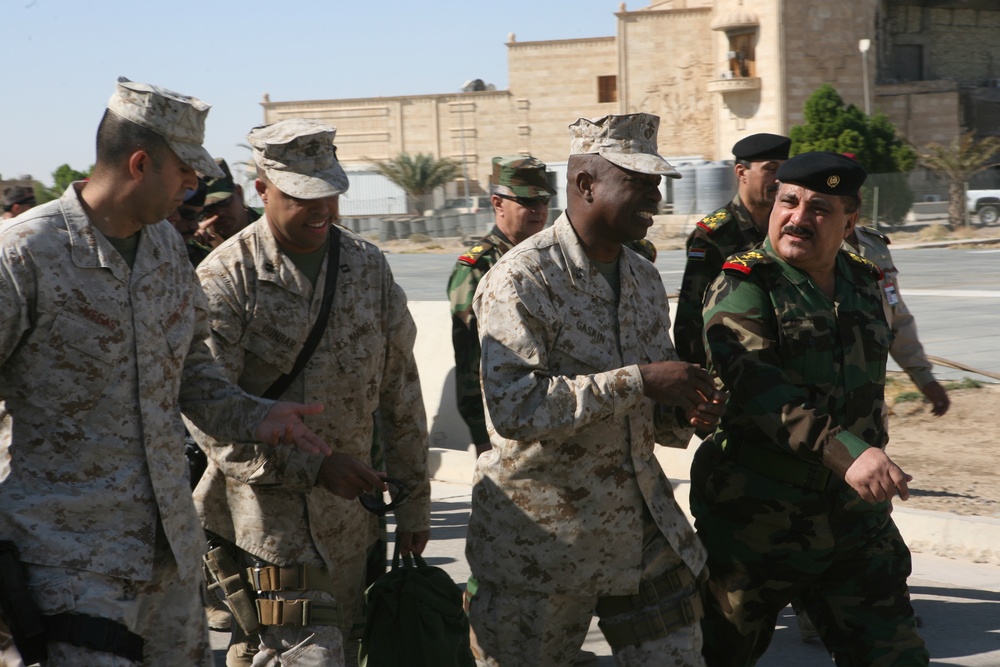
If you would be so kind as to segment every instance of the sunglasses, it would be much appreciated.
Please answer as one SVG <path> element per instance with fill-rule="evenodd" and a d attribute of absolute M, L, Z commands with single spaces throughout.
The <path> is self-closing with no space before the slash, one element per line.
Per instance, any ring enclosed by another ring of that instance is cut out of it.
<path fill-rule="evenodd" d="M 364 508 L 371 513 L 381 516 L 394 509 L 407 500 L 409 495 L 409 489 L 402 481 L 392 478 L 386 478 L 385 481 L 389 489 L 390 502 L 386 503 L 383 498 L 381 492 L 371 492 L 360 495 L 359 500 Z"/>
<path fill-rule="evenodd" d="M 203 210 L 206 215 L 204 217 L 211 217 L 215 212 L 228 206 L 232 200 L 232 195 L 224 200 L 217 201 L 205 206 Z"/>
<path fill-rule="evenodd" d="M 190 222 L 195 222 L 200 221 L 202 215 L 201 211 L 191 208 L 186 208 L 182 206 L 178 208 L 177 213 L 184 220 Z"/>
<path fill-rule="evenodd" d="M 551 198 L 552 197 L 546 195 L 533 197 L 524 197 L 507 195 L 498 193 L 496 196 L 506 200 L 513 201 L 525 208 L 532 208 L 540 206 L 547 206 Z"/>

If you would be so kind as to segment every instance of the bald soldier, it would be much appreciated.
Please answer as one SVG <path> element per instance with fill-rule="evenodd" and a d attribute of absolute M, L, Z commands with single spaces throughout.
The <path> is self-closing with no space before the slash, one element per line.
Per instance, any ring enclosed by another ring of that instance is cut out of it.
<path fill-rule="evenodd" d="M 472 307 L 473 294 L 486 272 L 512 247 L 542 230 L 548 218 L 548 204 L 555 191 L 549 184 L 545 164 L 530 155 L 494 156 L 491 180 L 491 203 L 494 214 L 494 227 L 488 235 L 481 239 L 459 258 L 449 279 L 447 290 L 452 316 L 452 335 L 456 372 L 456 396 L 459 412 L 468 427 L 478 455 L 490 448 L 480 387 L 480 350 L 476 317 Z"/>
<path fill-rule="evenodd" d="M 687 241 L 687 261 L 680 291 L 673 333 L 679 356 L 686 361 L 704 366 L 706 359 L 702 336 L 702 307 L 705 291 L 719 273 L 726 258 L 734 253 L 752 248 L 763 240 L 766 234 L 768 221 L 777 188 L 775 171 L 788 158 L 791 140 L 781 135 L 761 133 L 748 136 L 734 144 L 733 153 L 736 160 L 734 168 L 738 183 L 738 191 L 731 202 L 699 221 Z"/>
<path fill-rule="evenodd" d="M 669 317 L 665 291 L 656 268 L 622 244 L 645 236 L 659 205 L 661 177 L 678 174 L 656 151 L 659 117 L 640 113 L 573 122 L 565 213 L 551 226 L 507 252 L 480 283 L 474 301 L 482 350 L 482 383 L 492 449 L 477 459 L 466 555 L 479 586 L 471 601 L 470 619 L 486 664 L 492 667 L 563 667 L 573 662 L 596 613 L 619 666 L 702 666 L 699 579 L 704 573 L 705 552 L 673 497 L 672 487 L 653 454 L 656 442 L 685 447 L 693 428 L 714 425 L 723 407 L 707 372 L 677 359 L 669 337 Z"/>
<path fill-rule="evenodd" d="M 805 604 L 825 645 L 839 665 L 888 667 L 928 665 L 929 656 L 917 630 L 906 581 L 911 571 L 910 554 L 890 515 L 893 496 L 907 500 L 909 477 L 883 451 L 888 438 L 883 417 L 885 369 L 892 334 L 883 311 L 878 267 L 841 247 L 856 225 L 865 170 L 856 162 L 835 152 L 796 155 L 778 168 L 779 189 L 763 246 L 730 256 L 705 298 L 705 338 L 710 370 L 716 373 L 730 394 L 719 428 L 698 447 L 692 466 L 691 506 L 699 536 L 707 549 L 713 580 L 728 589 L 729 610 L 710 602 L 704 620 L 706 661 L 709 667 L 740 667 L 754 665 L 769 646 L 779 612 L 796 596 Z"/>

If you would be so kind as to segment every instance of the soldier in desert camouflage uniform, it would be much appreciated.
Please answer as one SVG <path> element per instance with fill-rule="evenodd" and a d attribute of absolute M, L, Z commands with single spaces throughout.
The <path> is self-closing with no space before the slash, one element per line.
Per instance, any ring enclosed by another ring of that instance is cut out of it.
<path fill-rule="evenodd" d="M 480 280 L 505 252 L 521 241 L 542 230 L 548 218 L 548 202 L 554 191 L 547 181 L 545 164 L 530 156 L 493 157 L 492 192 L 491 200 L 495 222 L 494 229 L 459 258 L 449 279 L 447 290 L 452 316 L 452 338 L 456 368 L 456 395 L 459 412 L 469 429 L 478 454 L 488 450 L 490 446 L 486 426 L 479 377 L 480 349 L 475 315 L 472 306 L 473 297 Z"/>
<path fill-rule="evenodd" d="M 901 666 L 927 665 L 929 657 L 917 630 L 906 584 L 911 556 L 890 516 L 892 496 L 907 499 L 909 477 L 881 451 L 887 440 L 882 411 L 886 358 L 892 335 L 882 310 L 877 266 L 840 248 L 856 222 L 865 172 L 856 162 L 836 153 L 806 153 L 786 161 L 776 173 L 781 184 L 763 248 L 732 255 L 707 293 L 705 309 L 705 338 L 710 364 L 731 394 L 720 427 L 697 451 L 692 469 L 691 505 L 700 537 L 708 550 L 712 577 L 728 587 L 731 611 L 710 604 L 704 620 L 706 661 L 710 667 L 752 666 L 768 647 L 779 611 L 798 595 L 810 612 L 822 640 L 839 665 Z"/>
<path fill-rule="evenodd" d="M 180 454 L 182 410 L 204 430 L 239 442 L 293 440 L 306 450 L 321 451 L 326 447 L 300 422 L 300 416 L 316 413 L 321 407 L 268 402 L 250 396 L 226 380 L 205 343 L 209 333 L 202 293 L 197 287 L 179 235 L 164 219 L 197 184 L 196 169 L 213 175 L 217 167 L 201 146 L 208 106 L 199 100 L 156 87 L 120 79 L 98 130 L 96 167 L 89 181 L 72 184 L 59 200 L 34 208 L 0 230 L 0 540 L 12 540 L 19 549 L 34 602 L 48 621 L 48 666 L 211 665 L 211 656 L 200 596 L 202 538 Z"/>
<path fill-rule="evenodd" d="M 702 602 L 695 581 L 704 571 L 705 553 L 673 497 L 672 487 L 653 455 L 655 442 L 684 447 L 695 425 L 715 424 L 723 406 L 706 371 L 674 359 L 665 291 L 655 268 L 621 243 L 644 236 L 658 207 L 660 175 L 677 175 L 655 149 L 659 118 L 644 113 L 575 122 L 568 171 L 568 209 L 553 225 L 510 250 L 481 281 L 474 302 L 482 347 L 482 382 L 493 449 L 479 458 L 474 485 L 466 555 L 480 587 L 471 602 L 470 618 L 487 665 L 561 667 L 572 663 L 596 611 L 619 665 L 701 665 L 699 617 Z"/>
<path fill-rule="evenodd" d="M 719 273 L 726 258 L 739 251 L 748 250 L 762 241 L 766 235 L 768 220 L 777 188 L 774 174 L 776 170 L 788 157 L 791 140 L 785 136 L 762 133 L 745 137 L 732 146 L 736 162 L 734 168 L 738 183 L 738 192 L 730 203 L 699 221 L 687 240 L 687 258 L 684 275 L 679 295 L 674 330 L 674 339 L 680 359 L 705 366 L 706 357 L 702 336 L 702 308 L 705 292 Z"/>
<path fill-rule="evenodd" d="M 937 416 L 944 415 L 951 404 L 946 391 L 935 379 L 932 372 L 933 365 L 929 361 L 919 340 L 915 320 L 903 300 L 899 290 L 898 273 L 889 250 L 889 238 L 876 230 L 858 225 L 845 241 L 847 247 L 878 266 L 882 273 L 880 284 L 885 315 L 894 335 L 890 350 L 890 354 L 932 404 L 932 413 Z"/>
<path fill-rule="evenodd" d="M 308 424 L 331 443 L 334 450 L 367 461 L 371 458 L 373 415 L 378 409 L 386 471 L 409 486 L 410 500 L 395 510 L 402 553 L 423 551 L 429 536 L 429 496 L 426 421 L 413 349 L 416 332 L 402 289 L 395 283 L 384 255 L 373 245 L 337 226 L 339 195 L 349 187 L 347 177 L 334 156 L 335 129 L 314 120 L 292 119 L 254 129 L 248 136 L 258 170 L 257 188 L 266 214 L 219 247 L 199 267 L 197 273 L 209 302 L 212 350 L 230 378 L 249 391 L 262 392 L 293 367 L 321 309 L 328 271 L 338 271 L 331 311 L 322 338 L 303 369 L 282 394 L 321 400 L 327 409 Z M 266 574 L 281 571 L 282 587 L 263 584 L 270 615 L 261 616 L 260 651 L 253 665 L 343 665 L 344 648 L 364 582 L 366 549 L 375 539 L 376 521 L 359 503 L 344 499 L 323 458 L 282 451 L 240 449 L 192 431 L 209 458 L 208 468 L 194 495 L 205 529 L 239 546 Z M 310 614 L 303 619 L 300 598 L 312 601 Z M 230 664 L 235 664 L 236 649 L 230 651 Z"/>

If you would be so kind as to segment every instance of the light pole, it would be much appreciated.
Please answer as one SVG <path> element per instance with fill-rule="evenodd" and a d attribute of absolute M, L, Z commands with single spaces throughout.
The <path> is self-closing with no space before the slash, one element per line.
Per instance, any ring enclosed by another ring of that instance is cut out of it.
<path fill-rule="evenodd" d="M 863 79 L 864 107 L 866 116 L 871 116 L 868 73 L 867 55 L 871 45 L 871 39 L 861 39 L 859 42 L 859 50 L 862 56 L 863 70 Z"/>

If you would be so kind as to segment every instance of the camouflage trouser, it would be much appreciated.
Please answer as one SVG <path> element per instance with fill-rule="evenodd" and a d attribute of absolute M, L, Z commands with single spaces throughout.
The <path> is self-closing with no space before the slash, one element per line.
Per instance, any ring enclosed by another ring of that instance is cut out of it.
<path fill-rule="evenodd" d="M 725 582 L 733 613 L 724 613 L 715 601 L 708 600 L 703 626 L 708 667 L 739 667 L 753 665 L 770 644 L 778 614 L 792 599 L 799 597 L 810 613 L 821 639 L 840 667 L 904 667 L 929 665 L 929 655 L 918 633 L 906 583 L 911 570 L 910 554 L 889 515 L 887 504 L 868 506 L 846 484 L 827 491 L 810 491 L 764 477 L 724 458 L 710 440 L 698 448 L 692 468 L 691 507 L 698 533 L 709 551 L 709 563 L 713 578 Z"/>
<path fill-rule="evenodd" d="M 278 591 L 268 594 L 274 599 L 292 600 L 303 599 L 337 603 L 341 621 L 340 626 L 324 625 L 292 626 L 262 626 L 260 634 L 260 648 L 252 660 L 253 667 L 275 667 L 279 665 L 302 667 L 324 666 L 333 667 L 347 667 L 357 663 L 357 643 L 344 640 L 350 635 L 357 608 L 357 600 L 361 597 L 365 574 L 366 554 L 362 553 L 351 559 L 338 562 L 334 572 L 334 593 L 320 590 L 292 591 Z M 303 564 L 325 567 L 324 562 L 313 546 L 304 550 Z M 352 651 L 352 655 L 347 655 L 348 650 Z"/>
<path fill-rule="evenodd" d="M 201 578 L 180 579 L 176 564 L 160 528 L 157 538 L 152 581 L 135 581 L 89 572 L 27 564 L 28 578 L 35 600 L 43 614 L 74 612 L 108 619 L 124 624 L 128 629 L 144 637 L 144 667 L 172 667 L 180 664 L 210 666 L 212 659 L 207 626 L 200 596 Z M 135 664 L 122 657 L 61 642 L 49 642 L 47 667 L 128 667 Z"/>
<path fill-rule="evenodd" d="M 478 590 L 471 600 L 469 614 L 479 667 L 560 667 L 572 665 L 586 637 L 593 617 L 604 598 L 593 596 L 574 596 L 505 589 L 488 582 L 479 581 Z M 657 667 L 663 665 L 678 667 L 703 667 L 701 628 L 696 621 L 663 637 L 614 650 L 615 663 L 620 667 Z M 643 579 L 652 579 L 684 565 L 647 514 L 644 518 L 644 542 L 641 567 Z M 682 598 L 693 590 L 693 583 L 691 589 L 659 601 L 655 606 L 665 611 L 679 605 Z M 601 618 L 603 622 L 624 620 L 629 614 L 611 618 Z"/>

